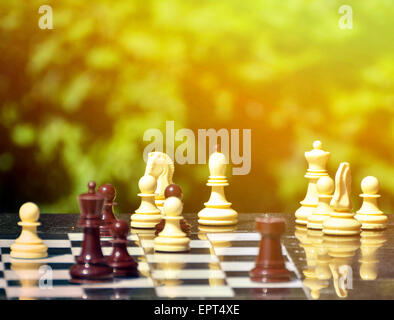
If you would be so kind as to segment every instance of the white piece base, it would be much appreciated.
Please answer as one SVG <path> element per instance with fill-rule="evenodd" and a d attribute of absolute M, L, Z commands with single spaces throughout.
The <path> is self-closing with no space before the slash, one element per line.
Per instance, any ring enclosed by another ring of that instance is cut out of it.
<path fill-rule="evenodd" d="M 230 208 L 218 208 L 206 207 L 199 212 L 198 215 L 199 218 L 198 223 L 202 225 L 217 226 L 226 226 L 233 225 L 237 224 L 238 220 L 238 213 L 234 210 Z"/>
<path fill-rule="evenodd" d="M 156 225 L 160 222 L 162 218 L 162 214 L 157 214 L 151 215 L 153 214 L 141 214 L 137 213 L 132 215 L 131 214 L 130 220 L 131 218 L 130 226 L 133 228 L 141 228 L 150 229 L 155 228 Z"/>
<path fill-rule="evenodd" d="M 190 249 L 190 239 L 187 237 L 177 238 L 161 237 L 160 235 L 154 239 L 154 249 L 155 251 L 164 252 L 182 252 L 189 251 Z"/>
<path fill-rule="evenodd" d="M 12 258 L 25 259 L 38 259 L 45 258 L 48 256 L 47 251 L 47 247 L 44 243 L 38 244 L 23 244 L 15 243 L 11 245 L 11 250 L 10 255 Z"/>

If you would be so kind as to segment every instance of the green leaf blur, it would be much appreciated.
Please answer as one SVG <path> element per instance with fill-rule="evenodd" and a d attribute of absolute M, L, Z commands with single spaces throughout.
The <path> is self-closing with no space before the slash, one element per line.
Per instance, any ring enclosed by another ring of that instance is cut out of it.
<path fill-rule="evenodd" d="M 342 29 L 337 25 L 341 15 L 338 11 L 343 2 L 335 0 L 258 0 L 168 0 L 99 0 L 25 1 L 10 0 L 0 2 L 0 125 L 2 146 L 0 152 L 1 212 L 16 211 L 23 202 L 35 201 L 43 212 L 78 212 L 77 195 L 85 191 L 88 180 L 113 183 L 118 191 L 118 212 L 133 212 L 139 204 L 137 182 L 144 172 L 143 151 L 147 143 L 141 140 L 146 129 L 158 128 L 165 132 L 165 120 L 174 120 L 176 129 L 189 128 L 196 132 L 201 128 L 252 128 L 252 167 L 250 175 L 230 177 L 230 185 L 226 190 L 228 198 L 238 212 L 295 212 L 306 191 L 304 152 L 311 149 L 313 140 L 322 139 L 324 149 L 331 152 L 329 170 L 332 177 L 340 161 L 349 161 L 352 167 L 354 207 L 358 210 L 361 179 L 368 174 L 378 177 L 381 183 L 381 207 L 388 213 L 394 209 L 394 40 L 394 8 L 391 0 L 345 2 L 353 8 L 353 29 Z M 185 211 L 198 212 L 208 198 L 209 190 L 205 184 L 209 173 L 205 165 L 176 165 L 174 180 L 184 189 Z M 53 30 L 40 30 L 38 8 L 44 4 L 53 7 Z"/>

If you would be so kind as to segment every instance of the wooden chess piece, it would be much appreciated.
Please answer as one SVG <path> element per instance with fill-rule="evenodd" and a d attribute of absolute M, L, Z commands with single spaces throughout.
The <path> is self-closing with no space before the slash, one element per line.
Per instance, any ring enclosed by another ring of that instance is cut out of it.
<path fill-rule="evenodd" d="M 156 180 L 152 175 L 147 174 L 140 178 L 138 185 L 139 185 L 140 192 L 137 196 L 141 197 L 141 202 L 140 206 L 130 218 L 131 222 L 130 224 L 132 228 L 140 228 L 153 229 L 161 221 L 162 215 L 161 210 L 155 206 L 155 190 L 157 185 Z"/>
<path fill-rule="evenodd" d="M 345 162 L 342 162 L 337 170 L 335 178 L 335 192 L 330 204 L 334 211 L 330 213 L 330 218 L 325 220 L 323 223 L 323 233 L 330 235 L 357 235 L 360 233 L 361 223 L 356 220 L 353 213 L 351 212 L 352 206 L 350 197 L 351 187 L 351 175 L 349 163 Z"/>
<path fill-rule="evenodd" d="M 121 220 L 117 220 L 111 227 L 111 234 L 113 238 L 112 242 L 113 246 L 113 250 L 111 256 L 108 257 L 107 261 L 109 266 L 113 268 L 113 272 L 114 276 L 119 277 L 134 277 L 138 276 L 138 264 L 134 260 L 129 254 L 127 250 L 127 236 L 129 232 L 129 227 L 127 222 Z"/>
<path fill-rule="evenodd" d="M 146 166 L 145 175 L 151 175 L 157 180 L 157 184 L 155 192 L 155 204 L 158 209 L 162 212 L 165 198 L 164 193 L 167 186 L 173 183 L 173 176 L 175 167 L 173 161 L 166 153 L 155 151 L 148 154 L 147 164 Z"/>
<path fill-rule="evenodd" d="M 182 190 L 179 185 L 175 184 L 171 184 L 166 187 L 164 194 L 166 199 L 173 196 L 178 198 L 182 201 L 183 193 L 182 195 Z M 190 232 L 191 226 L 185 219 L 181 219 L 180 222 L 181 230 L 187 234 L 191 233 Z M 156 231 L 155 233 L 156 237 L 164 228 L 166 219 L 162 219 L 156 226 Z"/>
<path fill-rule="evenodd" d="M 79 221 L 78 226 L 83 228 L 84 235 L 81 253 L 76 259 L 76 263 L 70 268 L 71 282 L 81 283 L 111 280 L 112 278 L 112 269 L 106 262 L 106 260 L 102 253 L 100 239 L 99 227 L 102 224 L 101 219 L 101 213 L 103 209 L 105 198 L 100 194 L 95 192 L 96 182 L 89 182 L 88 186 L 89 192 L 78 196 L 79 204 L 81 212 L 81 218 Z"/>
<path fill-rule="evenodd" d="M 31 259 L 38 259 L 47 257 L 47 246 L 43 242 L 37 235 L 37 227 L 42 223 L 38 222 L 40 214 L 39 209 L 37 205 L 31 202 L 27 202 L 20 207 L 19 214 L 21 221 L 17 223 L 22 227 L 21 234 L 11 246 L 11 250 L 10 255 L 12 258 Z"/>
<path fill-rule="evenodd" d="M 116 191 L 112 184 L 103 184 L 98 188 L 98 192 L 103 196 L 105 200 L 102 214 L 101 218 L 102 220 L 102 224 L 100 227 L 100 237 L 108 237 L 111 235 L 110 231 L 111 225 L 117 221 L 114 215 L 113 208 L 117 203 L 113 201 L 116 197 Z"/>
<path fill-rule="evenodd" d="M 379 191 L 379 182 L 377 178 L 372 176 L 367 176 L 362 180 L 361 184 L 361 188 L 363 193 L 360 196 L 363 200 L 362 206 L 355 216 L 355 217 L 361 224 L 361 228 L 364 230 L 374 230 L 385 229 L 387 224 L 388 217 L 379 209 L 377 201 L 380 196 L 378 193 Z"/>
<path fill-rule="evenodd" d="M 318 203 L 318 193 L 316 188 L 316 184 L 319 178 L 326 176 L 328 176 L 327 170 L 326 168 L 330 153 L 322 150 L 322 143 L 319 141 L 314 141 L 313 146 L 313 150 L 305 153 L 305 157 L 309 165 L 305 176 L 308 180 L 308 186 L 307 193 L 304 199 L 300 202 L 301 206 L 295 213 L 296 219 L 296 223 L 304 225 L 308 224 L 308 218 L 316 208 Z"/>
<path fill-rule="evenodd" d="M 330 202 L 333 196 L 334 188 L 334 182 L 332 178 L 328 176 L 320 177 L 317 182 L 316 187 L 318 194 L 318 202 L 317 206 L 310 216 L 306 219 L 308 220 L 307 227 L 309 229 L 316 229 L 321 230 L 323 227 L 323 222 L 329 218 L 331 213 L 334 211 L 330 206 Z"/>
<path fill-rule="evenodd" d="M 290 273 L 286 268 L 281 246 L 280 237 L 285 231 L 285 219 L 269 217 L 267 218 L 256 218 L 256 230 L 261 233 L 261 237 L 260 246 L 255 268 L 250 271 L 250 277 L 252 281 L 259 282 L 283 282 L 290 281 Z"/>
<path fill-rule="evenodd" d="M 184 252 L 190 250 L 190 240 L 185 233 L 181 230 L 180 225 L 180 221 L 183 217 L 182 216 L 183 205 L 181 200 L 176 197 L 170 197 L 165 200 L 164 204 L 163 209 L 165 216 L 166 222 L 163 231 L 155 238 L 154 243 L 154 250 L 162 252 Z"/>
<path fill-rule="evenodd" d="M 235 210 L 231 208 L 231 203 L 227 201 L 224 191 L 224 187 L 229 185 L 226 176 L 226 170 L 228 161 L 225 155 L 220 150 L 220 144 L 216 145 L 216 150 L 209 158 L 209 168 L 210 174 L 207 186 L 211 186 L 211 194 L 208 202 L 204 203 L 205 208 L 198 213 L 199 218 L 198 223 L 202 225 L 219 226 L 235 225 L 238 221 L 238 214 Z"/>

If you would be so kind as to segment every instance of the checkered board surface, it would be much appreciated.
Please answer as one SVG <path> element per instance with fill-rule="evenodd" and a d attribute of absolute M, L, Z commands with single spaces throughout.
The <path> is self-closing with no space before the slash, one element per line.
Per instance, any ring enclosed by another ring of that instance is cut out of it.
<path fill-rule="evenodd" d="M 256 283 L 249 280 L 249 272 L 254 266 L 258 250 L 260 234 L 256 233 L 212 233 L 191 235 L 191 251 L 186 253 L 155 253 L 153 249 L 154 238 L 135 234 L 128 235 L 128 251 L 139 264 L 140 278 L 115 279 L 111 282 L 92 284 L 70 284 L 69 268 L 75 263 L 75 257 L 80 255 L 83 233 L 70 233 L 68 234 L 39 234 L 48 247 L 48 258 L 37 260 L 11 259 L 10 254 L 10 246 L 17 236 L 0 236 L 1 261 L 0 266 L 0 297 L 8 299 L 166 299 L 170 298 L 193 299 L 203 298 L 208 299 L 252 299 L 257 295 L 273 290 L 280 293 L 284 290 L 302 290 L 302 283 L 299 273 L 287 252 L 286 247 L 282 246 L 287 268 L 292 272 L 292 280 L 284 283 Z M 110 255 L 112 248 L 110 238 L 101 238 L 103 255 Z"/>

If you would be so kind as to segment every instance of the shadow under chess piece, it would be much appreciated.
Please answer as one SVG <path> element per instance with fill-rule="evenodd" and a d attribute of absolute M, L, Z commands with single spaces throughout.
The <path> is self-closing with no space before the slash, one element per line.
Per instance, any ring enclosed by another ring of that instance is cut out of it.
<path fill-rule="evenodd" d="M 113 208 L 117 203 L 113 201 L 116 197 L 116 191 L 113 185 L 109 184 L 103 184 L 98 188 L 98 192 L 105 198 L 103 210 L 101 218 L 102 220 L 102 224 L 100 227 L 100 237 L 108 237 L 111 235 L 110 231 L 111 225 L 117 221 L 114 215 Z"/>
<path fill-rule="evenodd" d="M 361 223 L 356 220 L 353 213 L 351 212 L 352 206 L 350 197 L 351 189 L 351 173 L 349 163 L 345 162 L 342 162 L 337 170 L 335 178 L 335 192 L 330 204 L 334 210 L 330 215 L 330 217 L 323 222 L 323 233 L 330 235 L 359 235 L 361 228 Z"/>
<path fill-rule="evenodd" d="M 261 233 L 261 237 L 260 246 L 255 268 L 250 271 L 250 277 L 252 281 L 259 282 L 285 282 L 290 281 L 290 273 L 286 268 L 281 246 L 280 237 L 285 231 L 285 220 L 281 218 L 266 217 L 268 218 L 256 218 L 256 230 Z"/>
<path fill-rule="evenodd" d="M 162 218 L 162 214 L 160 210 L 156 207 L 155 202 L 155 191 L 157 183 L 155 178 L 151 175 L 145 175 L 139 179 L 139 186 L 140 192 L 137 196 L 141 197 L 141 202 L 140 206 L 130 218 L 131 220 L 130 226 L 133 228 L 142 228 L 153 229 L 160 222 Z"/>
<path fill-rule="evenodd" d="M 113 248 L 112 254 L 108 257 L 107 261 L 109 266 L 113 268 L 113 272 L 114 276 L 119 277 L 138 277 L 138 264 L 134 260 L 129 254 L 127 250 L 127 236 L 129 232 L 129 227 L 127 222 L 119 220 L 111 226 L 111 234 L 113 238 L 112 242 Z"/>
<path fill-rule="evenodd" d="M 153 277 L 158 285 L 171 286 L 178 286 L 182 284 L 182 280 L 180 279 L 179 274 L 181 274 L 185 267 L 185 262 L 181 262 L 165 261 L 168 254 L 164 253 L 156 253 L 157 256 L 160 257 L 160 262 L 157 263 L 157 267 L 153 271 Z"/>
<path fill-rule="evenodd" d="M 379 262 L 376 255 L 378 249 L 382 247 L 387 240 L 387 238 L 384 231 L 378 231 L 366 230 L 361 232 L 361 258 L 359 259 L 360 265 L 360 277 L 364 280 L 376 280 L 378 276 L 377 266 Z"/>
<path fill-rule="evenodd" d="M 15 259 L 16 260 L 11 259 L 11 263 L 10 268 L 17 276 L 20 283 L 21 289 L 18 300 L 37 300 L 31 293 L 30 289 L 33 287 L 38 287 L 38 283 L 42 278 L 43 274 L 39 271 L 42 266 L 46 266 L 46 264 L 42 262 L 34 262 L 26 261 Z"/>
<path fill-rule="evenodd" d="M 308 180 L 308 187 L 306 195 L 304 199 L 300 202 L 301 206 L 295 213 L 296 223 L 306 225 L 308 222 L 308 218 L 316 208 L 318 203 L 318 193 L 316 188 L 316 184 L 319 178 L 323 177 L 328 175 L 326 168 L 330 153 L 325 151 L 321 150 L 323 144 L 319 141 L 313 141 L 313 150 L 305 153 L 305 157 L 308 163 L 308 168 L 305 176 Z"/>
<path fill-rule="evenodd" d="M 308 218 L 307 228 L 321 230 L 323 227 L 323 222 L 329 218 L 331 213 L 334 211 L 330 206 L 330 202 L 333 196 L 334 188 L 334 182 L 332 178 L 328 176 L 318 179 L 316 186 L 318 194 L 318 204 L 312 213 Z"/>
<path fill-rule="evenodd" d="M 205 208 L 198 213 L 199 218 L 198 223 L 202 225 L 222 226 L 238 224 L 238 214 L 235 210 L 231 208 L 231 203 L 226 200 L 224 191 L 224 187 L 229 185 L 226 177 L 227 157 L 220 151 L 220 147 L 219 143 L 216 147 L 216 152 L 212 153 L 209 159 L 209 166 L 210 176 L 207 185 L 212 188 L 210 197 L 208 202 L 204 203 Z"/>
<path fill-rule="evenodd" d="M 316 300 L 320 298 L 320 291 L 328 287 L 329 283 L 327 280 L 319 280 L 315 274 L 304 273 L 305 277 L 303 281 L 303 285 L 309 289 L 310 289 L 310 294 L 312 298 L 312 299 Z"/>
<path fill-rule="evenodd" d="M 332 275 L 330 270 L 329 265 L 331 258 L 328 254 L 328 249 L 324 242 L 324 233 L 320 230 L 309 229 L 307 232 L 308 238 L 313 249 L 313 256 L 315 260 L 314 263 L 314 274 L 318 280 L 330 280 Z"/>
<path fill-rule="evenodd" d="M 70 269 L 70 274 L 72 278 L 69 282 L 84 283 L 103 281 L 107 281 L 112 279 L 112 269 L 106 262 L 106 260 L 102 253 L 100 239 L 100 235 L 99 228 L 102 223 L 101 220 L 101 214 L 105 198 L 100 194 L 95 192 L 96 182 L 89 182 L 88 186 L 89 192 L 78 196 L 79 204 L 81 212 L 81 218 L 78 223 L 79 227 L 83 228 L 84 237 L 83 238 L 81 253 L 76 259 L 76 263 Z"/>
<path fill-rule="evenodd" d="M 323 246 L 323 232 L 320 230 L 308 229 L 304 238 L 297 237 L 302 241 L 301 246 L 304 248 L 306 256 L 307 268 L 303 272 L 305 278 L 303 281 L 304 286 L 310 289 L 310 294 L 313 299 L 320 299 L 320 290 L 327 288 L 329 284 L 328 280 L 331 278 L 331 272 L 329 268 L 329 263 L 331 258 L 327 255 L 328 250 Z"/>
<path fill-rule="evenodd" d="M 342 236 L 324 235 L 324 241 L 328 250 L 328 254 L 331 258 L 329 265 L 332 275 L 334 287 L 337 297 L 344 298 L 348 296 L 348 289 L 352 289 L 352 281 L 353 277 L 352 270 L 352 262 L 355 255 L 360 246 L 360 240 L 358 235 L 348 236 L 350 235 Z"/>
<path fill-rule="evenodd" d="M 37 235 L 37 228 L 40 224 L 39 219 L 40 213 L 39 209 L 37 205 L 31 202 L 27 202 L 20 207 L 19 214 L 21 221 L 17 223 L 22 227 L 21 234 L 11 246 L 11 250 L 10 255 L 12 258 L 29 259 L 38 259 L 47 257 L 47 246 L 43 242 Z"/>
<path fill-rule="evenodd" d="M 151 175 L 155 178 L 157 182 L 157 186 L 155 192 L 155 204 L 158 209 L 162 212 L 165 198 L 164 193 L 165 190 L 168 185 L 173 184 L 172 177 L 173 179 L 174 169 L 175 169 L 173 160 L 165 153 L 156 151 L 148 153 L 148 158 L 145 173 L 145 175 Z"/>
<path fill-rule="evenodd" d="M 180 225 L 180 221 L 183 217 L 182 216 L 182 212 L 183 206 L 182 202 L 179 198 L 175 197 L 170 197 L 165 200 L 164 204 L 163 209 L 165 216 L 166 221 L 165 226 L 162 232 L 155 238 L 154 243 L 154 250 L 161 252 L 184 252 L 190 250 L 190 240 L 185 233 L 181 230 Z"/>
<path fill-rule="evenodd" d="M 362 180 L 361 184 L 361 188 L 363 193 L 359 196 L 363 199 L 363 203 L 360 209 L 354 217 L 361 223 L 361 228 L 364 230 L 372 230 L 385 229 L 387 223 L 388 217 L 379 209 L 377 201 L 380 196 L 378 193 L 380 188 L 378 178 L 371 176 L 367 176 Z"/>
<path fill-rule="evenodd" d="M 182 200 L 182 195 L 183 197 L 182 191 L 179 185 L 175 184 L 172 184 L 167 186 L 164 193 L 166 199 L 170 197 L 176 197 Z M 182 231 L 189 235 L 190 233 L 191 226 L 185 219 L 181 219 L 183 220 L 180 220 L 180 226 Z M 164 228 L 166 219 L 162 219 L 156 226 L 156 230 L 155 235 L 158 235 Z"/>

